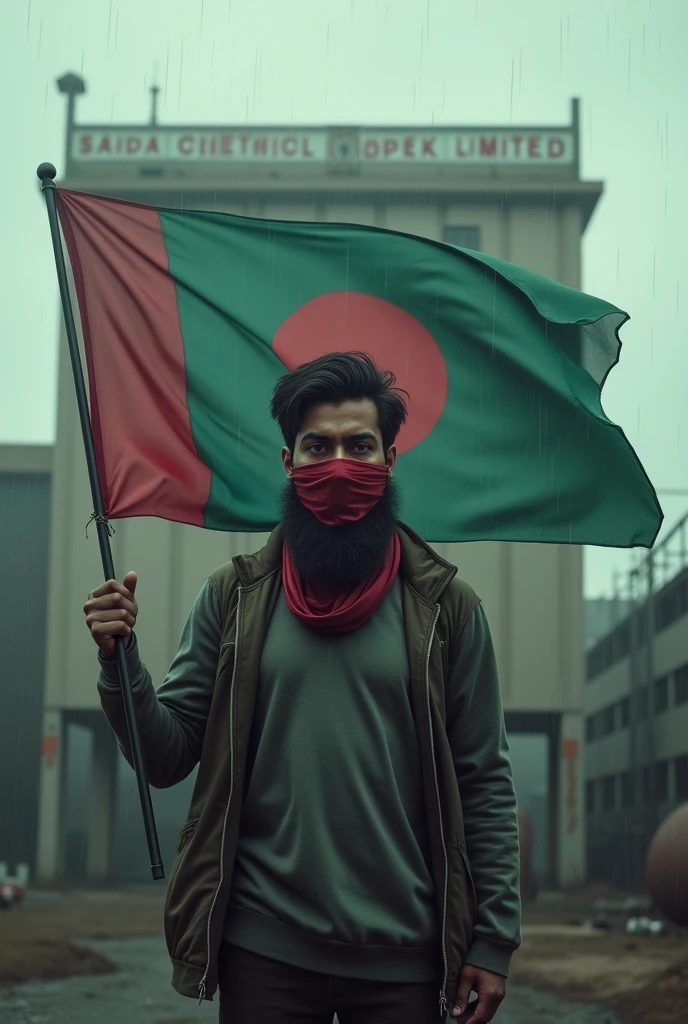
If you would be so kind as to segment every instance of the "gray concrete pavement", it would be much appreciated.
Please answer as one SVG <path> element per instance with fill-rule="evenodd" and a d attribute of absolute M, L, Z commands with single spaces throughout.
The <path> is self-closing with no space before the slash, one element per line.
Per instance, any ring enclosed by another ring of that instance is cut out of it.
<path fill-rule="evenodd" d="M 88 944 L 118 966 L 119 972 L 105 975 L 72 978 L 59 982 L 45 982 L 25 984 L 0 992 L 0 1024 L 193 1024 L 217 1021 L 218 1001 L 199 1006 L 196 1002 L 179 996 L 170 986 L 170 967 L 162 939 L 138 939 L 95 941 Z M 511 985 L 506 1001 L 495 1019 L 498 1024 L 621 1024 L 614 1015 L 599 1008 L 565 1002 L 553 996 Z"/>

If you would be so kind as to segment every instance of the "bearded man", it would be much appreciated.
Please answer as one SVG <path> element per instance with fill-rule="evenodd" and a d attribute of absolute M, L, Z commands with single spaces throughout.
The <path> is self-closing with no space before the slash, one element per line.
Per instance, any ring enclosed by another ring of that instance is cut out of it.
<path fill-rule="evenodd" d="M 341 1024 L 430 1024 L 450 1016 L 479 1024 L 490 1021 L 504 996 L 510 957 L 521 941 L 516 803 L 493 646 L 482 604 L 449 564 L 398 519 L 399 495 L 394 481 L 395 441 L 408 409 L 392 375 L 361 353 L 334 353 L 305 364 L 279 379 L 270 408 L 283 433 L 282 463 L 287 476 L 280 523 L 257 554 L 236 557 L 209 577 L 189 614 L 170 673 L 157 691 L 140 657 L 134 630 L 138 613 L 135 572 L 96 588 L 85 605 L 86 621 L 99 648 L 101 704 L 129 763 L 132 759 L 115 658 L 115 637 L 124 637 L 149 782 L 159 788 L 173 786 L 199 767 L 187 822 L 182 830 L 165 902 L 165 933 L 177 992 L 204 1000 L 220 992 L 219 1020 L 228 1024 L 331 1024 L 335 1013 Z"/>

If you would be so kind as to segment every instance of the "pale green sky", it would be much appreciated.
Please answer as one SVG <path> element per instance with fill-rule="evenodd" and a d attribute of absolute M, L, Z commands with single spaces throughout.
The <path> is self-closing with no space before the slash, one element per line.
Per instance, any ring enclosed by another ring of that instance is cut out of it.
<path fill-rule="evenodd" d="M 688 488 L 688 255 L 688 134 L 685 129 L 688 100 L 688 0 L 106 0 L 12 0 L 0 10 L 0 122 L 2 126 L 4 201 L 0 255 L 0 300 L 4 318 L 0 346 L 0 443 L 47 443 L 54 438 L 58 303 L 47 225 L 35 178 L 36 164 L 48 158 L 60 167 L 64 146 L 64 103 L 53 82 L 69 69 L 84 74 L 89 90 L 78 106 L 78 119 L 92 123 L 145 121 L 149 107 L 147 89 L 157 67 L 161 122 L 244 123 L 566 124 L 572 95 L 582 100 L 582 175 L 606 182 L 606 192 L 585 235 L 583 288 L 629 310 L 633 320 L 622 330 L 623 358 L 605 388 L 605 411 L 623 427 L 657 487 Z M 610 591 L 612 567 L 628 566 L 629 553 L 594 549 L 586 556 L 586 592 L 593 595 Z M 669 526 L 688 506 L 688 498 L 661 498 Z"/>

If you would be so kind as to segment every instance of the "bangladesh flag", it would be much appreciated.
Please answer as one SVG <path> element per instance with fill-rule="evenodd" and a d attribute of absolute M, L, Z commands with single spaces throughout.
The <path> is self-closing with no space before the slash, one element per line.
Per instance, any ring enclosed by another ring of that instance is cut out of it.
<path fill-rule="evenodd" d="M 601 403 L 601 387 L 619 355 L 618 331 L 628 315 L 612 305 L 495 258 L 407 234 L 357 225 L 263 220 L 209 212 L 168 210 L 58 189 L 57 205 L 74 275 L 81 315 L 90 389 L 90 410 L 105 507 L 109 517 L 154 516 L 222 531 L 266 531 L 275 525 L 283 475 L 279 455 L 283 441 L 268 412 L 272 387 L 285 371 L 330 351 L 366 351 L 410 394 L 410 416 L 398 439 L 397 479 L 402 489 L 404 520 L 430 542 L 496 540 L 651 547 L 663 519 L 654 489 L 620 427 L 608 420 Z"/>

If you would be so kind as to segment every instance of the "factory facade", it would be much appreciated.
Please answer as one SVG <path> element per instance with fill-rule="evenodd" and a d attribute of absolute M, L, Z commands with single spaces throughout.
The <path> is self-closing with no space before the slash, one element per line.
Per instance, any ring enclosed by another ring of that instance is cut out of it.
<path fill-rule="evenodd" d="M 605 881 L 635 890 L 644 884 L 646 854 L 651 839 L 661 821 L 679 805 L 688 801 L 688 513 L 626 578 L 615 624 L 588 649 L 585 686 L 586 736 L 585 760 L 588 875 L 592 881 Z"/>
<path fill-rule="evenodd" d="M 578 106 L 574 101 L 569 125 L 544 127 L 162 126 L 153 111 L 149 125 L 84 125 L 77 122 L 78 96 L 86 89 L 81 79 L 69 74 L 58 82 L 68 104 L 66 161 L 60 185 L 167 207 L 221 210 L 255 217 L 359 223 L 403 231 L 480 250 L 540 272 L 575 288 L 580 286 L 581 238 L 602 192 L 601 183 L 580 180 Z M 584 626 L 581 549 L 574 547 L 500 543 L 436 545 L 483 598 L 495 640 L 508 728 L 516 749 L 520 737 L 536 736 L 542 741 L 541 790 L 538 794 L 543 881 L 564 885 L 580 882 L 585 875 L 584 746 Z M 84 527 L 92 509 L 69 364 L 64 343 L 60 355 L 57 438 L 54 450 L 37 868 L 43 880 L 60 877 L 69 850 L 63 818 L 71 737 L 81 735 L 85 872 L 94 879 L 112 876 L 123 829 L 119 826 L 125 792 L 133 840 L 145 865 L 145 846 L 130 770 L 123 784 L 121 757 L 100 711 L 95 685 L 96 655 L 82 620 L 81 605 L 103 576 L 94 532 L 86 541 Z M 125 520 L 114 523 L 113 552 L 119 575 L 130 568 L 138 571 L 140 615 L 137 631 L 143 656 L 157 684 L 163 680 L 177 644 L 184 619 L 207 574 L 235 554 L 256 549 L 264 539 L 258 535 L 223 534 L 156 520 Z M 175 793 L 153 794 L 163 849 L 172 849 L 187 808 L 186 782 Z"/>

